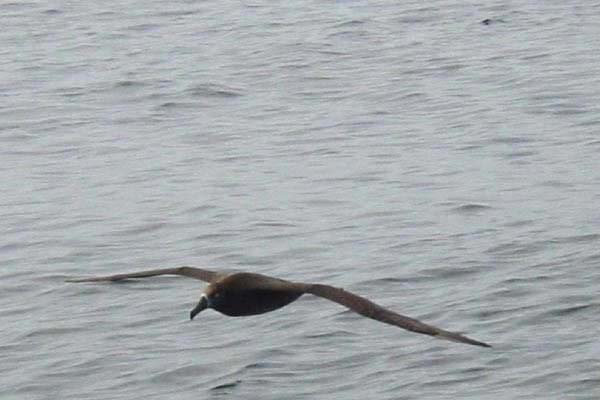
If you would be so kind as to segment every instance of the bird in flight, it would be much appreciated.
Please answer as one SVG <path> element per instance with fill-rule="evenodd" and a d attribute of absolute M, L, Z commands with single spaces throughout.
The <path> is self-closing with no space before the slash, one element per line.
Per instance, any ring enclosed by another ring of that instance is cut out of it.
<path fill-rule="evenodd" d="M 201 295 L 198 303 L 190 313 L 190 320 L 205 309 L 210 308 L 228 316 L 247 316 L 261 314 L 281 308 L 294 301 L 304 294 L 311 294 L 340 304 L 365 317 L 402 328 L 406 330 L 435 337 L 441 339 L 483 347 L 492 347 L 489 344 L 469 338 L 461 334 L 444 330 L 389 310 L 365 298 L 339 288 L 323 284 L 313 284 L 288 281 L 260 274 L 247 272 L 225 273 L 184 266 L 183 267 L 159 269 L 97 277 L 74 279 L 68 279 L 67 282 L 101 282 L 150 277 L 162 275 L 179 275 L 204 281 L 209 283 Z"/>

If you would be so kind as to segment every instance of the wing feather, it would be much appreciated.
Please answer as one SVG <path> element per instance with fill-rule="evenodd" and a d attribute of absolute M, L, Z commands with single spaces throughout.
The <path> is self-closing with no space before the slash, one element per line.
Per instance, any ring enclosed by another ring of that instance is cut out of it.
<path fill-rule="evenodd" d="M 406 316 L 398 314 L 379 305 L 367 299 L 342 289 L 327 285 L 317 284 L 308 285 L 305 291 L 314 295 L 325 298 L 340 304 L 359 314 L 369 318 L 414 332 L 428 335 L 442 339 L 463 343 L 485 347 L 491 347 L 489 344 L 472 339 L 458 333 L 446 331 Z"/>
<path fill-rule="evenodd" d="M 212 282 L 222 276 L 220 273 L 213 271 L 187 266 L 182 266 L 182 267 L 158 269 L 128 273 L 105 276 L 74 279 L 67 279 L 66 282 L 77 282 L 75 283 L 85 282 L 121 281 L 126 279 L 143 278 L 164 275 L 176 275 L 188 277 L 208 282 Z"/>

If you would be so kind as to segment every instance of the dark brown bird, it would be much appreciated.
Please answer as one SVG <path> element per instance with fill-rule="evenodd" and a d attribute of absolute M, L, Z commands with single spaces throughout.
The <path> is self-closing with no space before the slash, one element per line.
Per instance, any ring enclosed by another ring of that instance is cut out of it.
<path fill-rule="evenodd" d="M 260 314 L 278 309 L 294 301 L 304 294 L 309 293 L 338 303 L 363 316 L 414 332 L 429 335 L 437 338 L 484 347 L 491 347 L 489 344 L 472 339 L 458 333 L 446 331 L 392 311 L 378 305 L 369 300 L 339 288 L 321 284 L 297 283 L 254 273 L 241 272 L 237 273 L 222 273 L 191 267 L 184 267 L 160 269 L 107 276 L 67 280 L 67 282 L 92 282 L 117 281 L 133 278 L 142 278 L 163 275 L 179 275 L 209 282 L 198 303 L 190 314 L 190 320 L 207 307 L 229 316 L 246 316 Z"/>

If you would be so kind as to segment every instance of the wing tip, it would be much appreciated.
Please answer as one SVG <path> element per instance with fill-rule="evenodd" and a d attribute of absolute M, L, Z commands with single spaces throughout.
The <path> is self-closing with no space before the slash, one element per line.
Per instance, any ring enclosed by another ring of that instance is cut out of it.
<path fill-rule="evenodd" d="M 435 337 L 439 337 L 438 338 L 455 342 L 488 348 L 492 348 L 493 346 L 487 343 L 475 340 L 457 333 L 449 332 L 442 332 Z"/>

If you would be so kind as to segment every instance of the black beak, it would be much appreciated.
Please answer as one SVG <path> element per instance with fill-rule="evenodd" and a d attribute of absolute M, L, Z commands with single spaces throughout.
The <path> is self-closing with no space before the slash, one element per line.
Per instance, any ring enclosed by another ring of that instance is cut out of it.
<path fill-rule="evenodd" d="M 196 315 L 205 309 L 208 308 L 208 301 L 205 295 L 202 295 L 199 302 L 196 306 L 190 313 L 190 320 L 193 320 Z"/>

